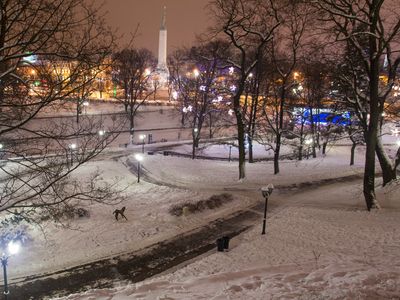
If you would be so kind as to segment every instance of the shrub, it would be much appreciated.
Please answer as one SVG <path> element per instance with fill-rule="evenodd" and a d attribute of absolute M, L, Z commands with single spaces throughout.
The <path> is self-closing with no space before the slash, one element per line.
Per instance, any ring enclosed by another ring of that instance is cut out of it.
<path fill-rule="evenodd" d="M 229 202 L 233 200 L 233 196 L 231 194 L 227 193 L 221 193 L 223 194 L 214 195 L 210 196 L 207 200 L 200 200 L 194 203 L 190 202 L 185 202 L 180 204 L 174 205 L 169 209 L 169 213 L 172 215 L 177 216 L 181 216 L 183 213 L 183 208 L 186 207 L 190 213 L 193 213 L 200 212 L 206 209 L 212 209 L 217 208 L 221 206 L 225 203 Z"/>
<path fill-rule="evenodd" d="M 69 220 L 79 218 L 84 218 L 84 217 L 88 218 L 90 217 L 90 213 L 87 209 L 79 207 L 73 207 L 75 206 L 65 204 L 64 206 L 55 208 L 49 208 L 48 211 L 42 213 L 41 219 L 42 221 L 46 221 L 51 219 L 56 220 Z"/>

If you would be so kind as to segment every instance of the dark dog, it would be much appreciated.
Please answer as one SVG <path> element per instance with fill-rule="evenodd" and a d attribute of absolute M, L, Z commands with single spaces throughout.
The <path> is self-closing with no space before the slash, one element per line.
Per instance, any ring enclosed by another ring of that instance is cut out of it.
<path fill-rule="evenodd" d="M 124 212 L 126 208 L 124 207 L 120 208 L 122 209 L 116 209 L 113 213 L 115 216 L 116 220 L 118 220 L 118 215 L 122 215 L 120 216 L 126 219 L 127 220 L 128 220 L 124 214 Z"/>

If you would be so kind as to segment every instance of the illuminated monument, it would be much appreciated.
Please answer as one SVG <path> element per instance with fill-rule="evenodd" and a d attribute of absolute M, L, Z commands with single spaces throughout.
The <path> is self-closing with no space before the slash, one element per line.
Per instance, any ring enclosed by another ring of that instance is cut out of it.
<path fill-rule="evenodd" d="M 164 7 L 161 24 L 159 35 L 158 61 L 158 62 L 156 70 L 157 77 L 159 78 L 159 81 L 162 86 L 166 86 L 168 84 L 169 72 L 167 65 L 167 40 L 166 17 L 166 8 L 164 5 Z"/>

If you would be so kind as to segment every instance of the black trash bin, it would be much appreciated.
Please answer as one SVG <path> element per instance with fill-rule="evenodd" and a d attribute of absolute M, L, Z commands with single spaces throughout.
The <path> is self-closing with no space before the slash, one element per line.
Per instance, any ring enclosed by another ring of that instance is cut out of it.
<path fill-rule="evenodd" d="M 224 242 L 223 238 L 218 238 L 216 242 L 217 242 L 217 251 L 222 252 L 224 251 Z"/>
<path fill-rule="evenodd" d="M 223 242 L 223 246 L 225 250 L 228 250 L 229 248 L 230 237 L 226 236 L 223 236 L 222 238 Z"/>

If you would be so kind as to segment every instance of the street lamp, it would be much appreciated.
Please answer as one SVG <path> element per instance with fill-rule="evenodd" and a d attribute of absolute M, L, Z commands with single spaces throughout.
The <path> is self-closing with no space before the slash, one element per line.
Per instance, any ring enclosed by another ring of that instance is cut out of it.
<path fill-rule="evenodd" d="M 141 162 L 143 159 L 143 155 L 141 154 L 137 154 L 135 155 L 135 159 L 136 159 L 138 163 L 137 165 L 138 173 L 137 181 L 139 184 L 140 180 L 140 176 Z"/>
<path fill-rule="evenodd" d="M 87 107 L 89 106 L 89 102 L 87 101 L 85 101 L 81 104 L 83 104 L 85 112 L 85 116 L 87 113 Z"/>
<path fill-rule="evenodd" d="M 179 99 L 178 98 L 178 92 L 177 91 L 173 91 L 172 94 L 172 98 L 175 100 Z"/>
<path fill-rule="evenodd" d="M 73 153 L 77 147 L 78 146 L 74 143 L 73 143 L 69 145 L 70 157 L 71 155 L 70 159 L 71 167 L 73 164 Z"/>
<path fill-rule="evenodd" d="M 307 154 L 306 158 L 309 159 L 310 151 L 310 145 L 311 145 L 313 141 L 310 137 L 310 139 L 307 139 L 305 142 L 305 143 L 307 146 Z"/>
<path fill-rule="evenodd" d="M 146 76 L 146 77 L 150 75 L 151 74 L 151 70 L 148 68 L 146 68 L 144 72 L 144 76 Z"/>
<path fill-rule="evenodd" d="M 9 294 L 7 276 L 7 266 L 9 257 L 19 252 L 20 248 L 20 244 L 18 242 L 11 241 L 8 245 L 8 249 L 7 254 L 3 252 L 2 256 L 0 258 L 3 269 L 4 287 L 4 299 L 7 300 Z"/>
<path fill-rule="evenodd" d="M 268 186 L 264 187 L 261 188 L 262 195 L 265 199 L 264 216 L 263 220 L 262 235 L 264 235 L 265 234 L 266 222 L 267 207 L 268 201 L 269 196 L 272 194 L 274 188 L 273 184 L 268 184 Z"/>
<path fill-rule="evenodd" d="M 146 135 L 145 134 L 141 134 L 139 137 L 142 141 L 142 153 L 144 153 L 144 148 Z"/>
<path fill-rule="evenodd" d="M 99 130 L 98 133 L 102 141 L 102 148 L 104 148 L 104 141 L 103 137 L 105 134 L 106 133 L 105 130 Z"/>

